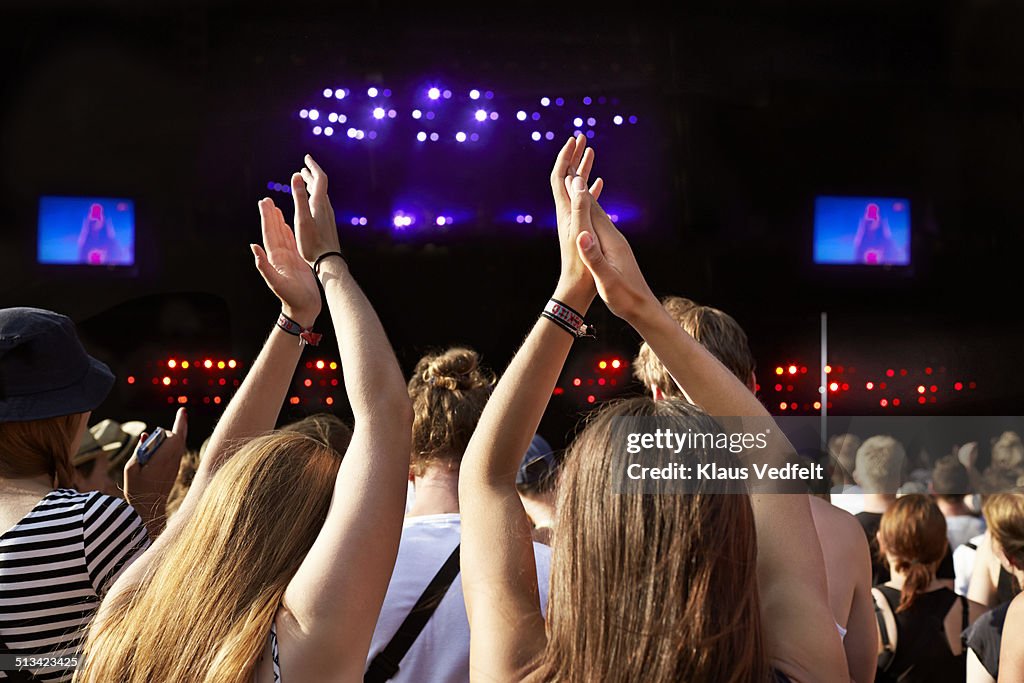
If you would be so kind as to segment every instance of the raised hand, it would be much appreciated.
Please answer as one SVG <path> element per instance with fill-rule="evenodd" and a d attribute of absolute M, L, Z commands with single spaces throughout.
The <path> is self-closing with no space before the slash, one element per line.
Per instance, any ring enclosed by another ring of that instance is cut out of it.
<path fill-rule="evenodd" d="M 176 479 L 182 457 L 186 449 L 187 425 L 187 412 L 183 407 L 178 409 L 172 429 L 165 432 L 166 437 L 143 466 L 138 461 L 138 448 L 146 441 L 148 434 L 142 433 L 135 451 L 124 467 L 124 485 L 125 497 L 141 516 L 151 537 L 156 537 L 165 525 L 165 507 L 167 498 Z"/>
<path fill-rule="evenodd" d="M 652 306 L 661 307 L 645 280 L 629 244 L 597 202 L 582 197 L 581 205 L 589 205 L 589 211 L 573 211 L 572 215 L 579 258 L 593 277 L 599 294 L 611 311 L 628 322 L 634 323 L 637 317 Z"/>
<path fill-rule="evenodd" d="M 573 196 L 576 192 L 585 190 L 593 167 L 594 151 L 586 147 L 586 137 L 581 135 L 576 138 L 570 138 L 559 152 L 550 176 L 551 188 L 555 204 L 561 257 L 561 267 L 560 284 L 571 289 L 578 288 L 588 290 L 593 297 L 593 287 L 592 278 L 577 256 L 575 244 L 577 233 L 571 218 L 573 207 Z M 599 177 L 590 189 L 591 196 L 596 200 L 600 195 L 603 188 L 603 182 Z"/>
<path fill-rule="evenodd" d="M 321 296 L 315 277 L 308 264 L 299 253 L 295 236 L 284 220 L 282 212 L 274 204 L 272 200 L 265 198 L 259 202 L 264 247 L 254 244 L 250 245 L 256 261 L 256 266 L 268 286 L 281 301 L 283 313 L 305 327 L 310 327 L 321 310 Z"/>
<path fill-rule="evenodd" d="M 293 175 L 291 181 L 292 195 L 295 207 L 295 236 L 299 253 L 306 262 L 312 265 L 318 257 L 328 252 L 339 251 L 340 247 L 335 215 L 327 193 L 328 179 L 326 174 L 308 153 L 304 158 L 305 167 Z"/>

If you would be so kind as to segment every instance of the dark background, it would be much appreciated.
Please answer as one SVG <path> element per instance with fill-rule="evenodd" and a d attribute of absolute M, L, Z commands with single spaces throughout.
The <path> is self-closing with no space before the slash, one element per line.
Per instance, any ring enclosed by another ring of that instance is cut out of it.
<path fill-rule="evenodd" d="M 331 175 L 331 194 L 340 217 L 351 208 L 380 217 L 408 198 L 458 207 L 464 219 L 449 230 L 394 235 L 384 224 L 358 230 L 339 225 L 355 273 L 375 305 L 407 370 L 424 351 L 457 343 L 472 345 L 500 370 L 547 298 L 557 276 L 557 249 L 542 224 L 527 230 L 496 218 L 511 205 L 548 212 L 547 175 L 553 156 L 572 128 L 557 127 L 554 142 L 531 143 L 509 114 L 542 96 L 607 96 L 641 117 L 635 128 L 597 131 L 597 172 L 608 180 L 608 199 L 640 207 L 637 217 L 622 223 L 657 294 L 681 294 L 728 311 L 746 328 L 759 366 L 760 394 L 774 412 L 792 400 L 807 415 L 816 396 L 820 312 L 829 313 L 830 359 L 852 388 L 833 397 L 834 413 L 1022 414 L 1024 402 L 1015 367 L 1024 332 L 1018 309 L 1024 225 L 1024 92 L 1023 7 L 1011 2 L 772 1 L 677 5 L 668 10 L 636 4 L 571 7 L 365 3 L 13 2 L 0 9 L 0 203 L 6 215 L 0 231 L 0 306 L 33 305 L 65 312 L 78 322 L 91 350 L 112 365 L 120 378 L 102 416 L 168 420 L 168 403 L 185 394 L 201 434 L 220 410 L 202 401 L 243 373 L 275 319 L 277 304 L 255 272 L 247 245 L 259 238 L 256 200 L 269 193 L 290 215 L 289 197 L 267 190 L 267 182 L 285 181 L 310 150 Z M 376 146 L 313 137 L 297 113 L 329 85 L 391 87 L 400 116 L 408 113 L 414 91 L 432 78 L 454 89 L 493 88 L 502 117 L 486 145 L 417 147 L 408 120 Z M 911 197 L 914 225 L 912 272 L 815 269 L 809 264 L 813 196 L 828 193 Z M 135 198 L 137 268 L 132 272 L 42 268 L 35 264 L 36 211 L 42 193 Z M 601 338 L 578 344 L 542 432 L 558 443 L 592 394 L 601 399 L 627 386 L 630 369 L 618 372 L 616 387 L 590 385 L 598 358 L 631 360 L 638 339 L 598 303 L 592 310 Z M 241 372 L 187 375 L 166 372 L 166 358 L 238 358 Z M 330 389 L 317 387 L 322 376 L 304 368 L 296 380 L 297 414 L 318 409 Z M 884 409 L 864 381 L 885 382 L 887 368 L 895 371 L 884 396 L 903 400 Z M 775 367 L 810 367 L 775 392 Z M 166 373 L 175 379 L 170 390 L 150 382 Z M 917 404 L 919 382 L 936 402 Z M 327 344 L 307 358 L 334 357 Z"/>

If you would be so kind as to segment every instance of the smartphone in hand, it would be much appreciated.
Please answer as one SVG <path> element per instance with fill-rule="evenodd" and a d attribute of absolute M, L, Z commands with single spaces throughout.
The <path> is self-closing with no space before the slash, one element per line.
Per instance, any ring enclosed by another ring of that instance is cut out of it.
<path fill-rule="evenodd" d="M 148 437 L 138 449 L 136 453 L 137 460 L 140 467 L 144 466 L 167 437 L 166 430 L 158 426 Z"/>

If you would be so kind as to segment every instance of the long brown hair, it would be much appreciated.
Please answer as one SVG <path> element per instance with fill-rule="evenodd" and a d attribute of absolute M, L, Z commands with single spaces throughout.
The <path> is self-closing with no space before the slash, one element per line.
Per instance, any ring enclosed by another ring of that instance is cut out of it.
<path fill-rule="evenodd" d="M 481 366 L 479 354 L 469 348 L 455 347 L 439 353 L 429 354 L 418 360 L 408 384 L 408 391 L 413 403 L 414 417 L 412 432 L 412 447 L 411 462 L 415 475 L 422 475 L 430 465 L 440 462 L 449 464 L 453 468 L 458 466 L 493 388 L 495 378 L 493 374 Z"/>
<path fill-rule="evenodd" d="M 147 574 L 134 586 L 115 595 L 89 631 L 83 655 L 84 663 L 73 680 L 92 683 L 141 683 L 151 681 L 188 681 L 192 683 L 245 683 L 250 677 L 288 584 L 311 547 L 326 518 L 341 457 L 337 452 L 309 436 L 281 431 L 251 440 L 213 476 L 189 525 L 153 559 Z"/>
<path fill-rule="evenodd" d="M 1004 555 L 1018 567 L 1024 567 L 1024 494 L 1017 492 L 1010 493 L 999 493 L 988 496 L 983 504 L 983 511 L 992 538 L 1001 549 Z"/>
<path fill-rule="evenodd" d="M 721 431 L 714 421 L 699 409 L 679 399 L 635 398 L 608 406 L 597 414 L 568 451 L 559 485 L 559 524 L 555 527 L 547 623 L 548 643 L 538 667 L 538 679 L 570 682 L 701 681 L 732 683 L 767 680 L 769 670 L 761 634 L 756 568 L 756 538 L 751 500 L 737 487 L 735 493 L 614 493 L 614 483 L 621 467 L 619 450 L 626 441 L 627 425 L 619 417 L 659 417 L 658 427 L 707 432 Z M 693 452 L 679 456 L 729 465 L 729 453 Z"/>
<path fill-rule="evenodd" d="M 68 415 L 37 420 L 0 423 L 0 476 L 16 478 L 37 476 L 43 474 L 49 475 L 58 488 L 73 488 L 75 484 L 75 471 L 71 461 L 72 453 L 79 445 L 74 441 L 78 435 L 83 413 L 76 413 Z"/>
<path fill-rule="evenodd" d="M 917 598 L 934 580 L 937 568 L 947 550 L 946 522 L 944 517 L 931 497 L 923 494 L 912 494 L 899 497 L 882 516 L 879 531 L 879 550 L 887 557 L 891 557 L 895 571 L 905 574 L 900 600 L 896 612 L 902 612 L 911 608 Z"/>

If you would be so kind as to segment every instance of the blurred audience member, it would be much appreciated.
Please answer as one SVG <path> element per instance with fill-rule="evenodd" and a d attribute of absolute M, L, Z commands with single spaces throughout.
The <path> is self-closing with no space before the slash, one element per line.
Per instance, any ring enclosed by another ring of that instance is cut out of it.
<path fill-rule="evenodd" d="M 556 510 L 558 461 L 547 441 L 537 433 L 533 438 L 520 466 L 516 479 L 516 487 L 524 507 L 533 527 L 533 537 L 535 541 L 550 546 L 552 533 L 555 524 Z"/>
<path fill-rule="evenodd" d="M 130 421 L 122 424 L 110 419 L 106 419 L 89 428 L 84 435 L 73 461 L 77 474 L 77 490 L 82 491 L 98 491 L 114 496 L 121 496 L 124 479 L 124 467 L 139 441 L 141 435 L 146 429 L 146 424 L 138 421 Z"/>
<path fill-rule="evenodd" d="M 971 492 L 969 477 L 966 467 L 953 456 L 949 455 L 939 459 L 933 468 L 931 490 L 938 506 L 946 519 L 947 531 L 950 546 L 953 550 L 985 531 L 985 522 L 972 514 L 964 502 L 964 497 Z"/>

